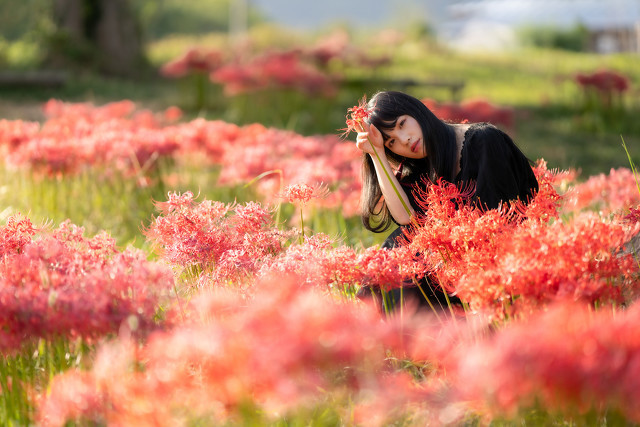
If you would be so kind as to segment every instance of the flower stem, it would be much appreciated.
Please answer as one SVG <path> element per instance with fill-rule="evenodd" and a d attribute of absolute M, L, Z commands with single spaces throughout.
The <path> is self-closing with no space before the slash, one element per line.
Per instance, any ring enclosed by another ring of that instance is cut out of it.
<path fill-rule="evenodd" d="M 636 169 L 635 164 L 632 159 L 629 151 L 628 150 L 623 137 L 621 135 L 622 144 L 629 161 L 631 170 L 633 174 L 635 181 L 637 187 L 640 194 L 640 183 L 639 185 Z"/>
<path fill-rule="evenodd" d="M 304 231 L 304 227 L 303 212 L 302 207 L 300 207 L 300 212 L 301 230 L 301 244 L 304 243 L 304 239 L 305 235 Z"/>
<path fill-rule="evenodd" d="M 395 184 L 392 179 L 388 171 L 385 167 L 382 167 L 388 180 L 392 186 L 393 189 L 400 200 L 406 212 L 411 219 L 412 216 L 411 211 L 401 195 Z M 382 164 L 380 156 L 377 151 L 375 147 L 371 142 L 368 136 L 366 136 L 371 146 L 378 161 Z"/>

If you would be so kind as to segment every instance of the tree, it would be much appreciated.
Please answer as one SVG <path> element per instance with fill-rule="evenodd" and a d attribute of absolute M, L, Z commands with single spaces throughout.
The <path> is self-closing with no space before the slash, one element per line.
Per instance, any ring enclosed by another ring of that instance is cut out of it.
<path fill-rule="evenodd" d="M 53 19 L 56 31 L 52 39 L 50 59 L 57 64 L 73 65 L 96 68 L 101 73 L 123 76 L 133 76 L 139 73 L 146 63 L 143 47 L 140 26 L 129 0 L 53 0 Z"/>

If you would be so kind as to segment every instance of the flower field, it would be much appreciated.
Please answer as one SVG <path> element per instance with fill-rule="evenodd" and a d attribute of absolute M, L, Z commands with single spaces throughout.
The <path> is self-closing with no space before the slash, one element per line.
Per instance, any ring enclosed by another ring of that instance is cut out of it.
<path fill-rule="evenodd" d="M 186 120 L 178 108 L 150 112 L 127 100 L 100 105 L 52 100 L 43 105 L 45 121 L 0 120 L 0 148 L 3 152 L 0 231 L 0 349 L 0 419 L 9 425 L 163 425 L 633 425 L 639 423 L 640 332 L 639 275 L 640 190 L 633 165 L 579 180 L 574 170 L 555 170 L 539 158 L 534 169 L 541 188 L 530 205 L 513 205 L 509 210 L 481 212 L 463 206 L 464 193 L 440 181 L 420 196 L 427 210 L 407 245 L 391 250 L 380 250 L 378 237 L 363 234 L 357 223 L 361 155 L 353 144 L 333 134 L 309 136 L 256 123 L 244 125 L 202 118 Z M 411 301 L 392 312 L 385 302 L 356 296 L 363 286 L 388 291 L 428 275 L 465 304 L 423 308 Z"/>

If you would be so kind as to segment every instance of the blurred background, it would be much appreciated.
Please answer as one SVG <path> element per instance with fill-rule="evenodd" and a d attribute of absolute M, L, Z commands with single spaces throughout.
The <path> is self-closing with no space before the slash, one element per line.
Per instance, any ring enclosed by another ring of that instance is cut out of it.
<path fill-rule="evenodd" d="M 403 89 L 425 100 L 446 119 L 487 119 L 510 129 L 531 158 L 545 158 L 553 167 L 581 169 L 585 174 L 606 172 L 629 161 L 621 147 L 621 134 L 631 147 L 637 145 L 640 125 L 636 119 L 640 76 L 640 0 L 462 0 L 340 1 L 305 2 L 281 0 L 0 0 L 0 118 L 41 119 L 40 103 L 51 98 L 99 103 L 126 98 L 155 109 L 175 104 L 194 117 L 219 118 L 240 124 L 254 122 L 294 130 L 302 134 L 333 133 L 343 125 L 345 110 L 363 95 L 382 89 Z"/>

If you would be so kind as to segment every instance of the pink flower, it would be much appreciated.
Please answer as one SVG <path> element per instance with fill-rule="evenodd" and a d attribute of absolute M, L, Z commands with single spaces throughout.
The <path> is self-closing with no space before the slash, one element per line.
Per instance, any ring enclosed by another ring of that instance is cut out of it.
<path fill-rule="evenodd" d="M 255 294 L 247 298 L 229 290 L 208 292 L 194 298 L 187 311 L 195 313 L 185 324 L 162 333 L 155 334 L 136 351 L 122 351 L 120 342 L 107 343 L 99 348 L 94 366 L 86 375 L 65 373 L 54 378 L 49 393 L 42 393 L 38 419 L 72 419 L 80 415 L 90 419 L 99 419 L 108 424 L 137 425 L 180 424 L 195 419 L 223 422 L 238 419 L 248 402 L 255 406 L 266 419 L 276 419 L 291 410 L 319 404 L 330 394 L 344 397 L 345 401 L 368 402 L 376 393 L 382 393 L 389 384 L 385 377 L 396 377 L 387 366 L 388 350 L 402 348 L 400 325 L 396 321 L 381 322 L 376 308 L 336 299 L 324 292 L 298 286 L 295 276 L 287 275 L 257 283 Z M 429 394 L 409 387 L 404 376 L 397 376 L 397 386 L 403 383 L 401 406 L 405 399 L 417 402 Z M 100 396 L 102 404 L 98 405 L 94 396 Z M 76 384 L 68 388 L 71 378 Z"/>
<path fill-rule="evenodd" d="M 585 209 L 602 211 L 604 213 L 610 213 L 629 208 L 640 203 L 640 193 L 636 181 L 637 178 L 629 168 L 619 168 L 617 169 L 611 169 L 608 175 L 600 174 L 591 176 L 584 182 L 575 184 L 568 189 L 566 196 L 566 201 L 563 207 L 565 212 L 577 212 Z"/>
<path fill-rule="evenodd" d="M 0 269 L 0 328 L 3 332 L 3 341 L 13 346 L 2 351 L 13 352 L 39 339 L 70 338 L 80 337 L 89 341 L 117 332 L 124 322 L 135 322 L 134 333 L 142 335 L 161 326 L 154 321 L 158 305 L 166 303 L 169 289 L 173 288 L 173 276 L 166 266 L 146 260 L 146 255 L 139 250 L 129 249 L 121 252 L 116 249 L 114 240 L 104 233 L 89 239 L 82 236 L 83 230 L 66 221 L 56 230 L 40 230 L 37 240 L 30 230 L 25 235 L 15 234 L 21 239 L 19 249 L 5 252 Z"/>
<path fill-rule="evenodd" d="M 191 73 L 210 73 L 222 66 L 223 60 L 223 53 L 217 50 L 207 50 L 195 48 L 191 48 L 181 56 L 163 65 L 160 71 L 162 75 L 173 78 L 182 77 Z"/>
<path fill-rule="evenodd" d="M 173 266 L 185 269 L 196 266 L 206 274 L 197 279 L 201 285 L 217 285 L 233 279 L 241 279 L 255 272 L 266 260 L 282 251 L 289 235 L 274 227 L 270 211 L 255 202 L 249 202 L 245 204 L 229 205 L 220 202 L 205 200 L 196 204 L 190 191 L 183 194 L 170 193 L 168 201 L 156 203 L 161 213 L 144 232 L 151 243 L 155 244 L 164 260 Z"/>
<path fill-rule="evenodd" d="M 13 215 L 8 218 L 6 223 L 4 226 L 0 226 L 0 257 L 4 257 L 9 255 L 18 253 L 22 251 L 25 245 L 29 243 L 37 230 L 28 218 L 17 215 Z"/>
<path fill-rule="evenodd" d="M 636 403 L 640 397 L 636 379 L 640 372 L 640 307 L 637 303 L 626 309 L 593 311 L 583 305 L 566 303 L 552 306 L 524 322 L 515 322 L 498 331 L 493 337 L 475 344 L 469 343 L 457 352 L 458 365 L 456 369 L 458 399 L 471 400 L 480 411 L 491 417 L 514 417 L 519 410 L 526 410 L 537 404 L 551 413 L 558 412 L 570 417 L 582 416 L 592 409 L 599 417 L 608 412 L 617 411 L 629 421 L 640 422 L 640 413 Z"/>
<path fill-rule="evenodd" d="M 298 202 L 302 205 L 306 205 L 312 198 L 325 198 L 329 190 L 324 186 L 320 185 L 316 186 L 312 186 L 307 184 L 293 184 L 285 187 L 282 196 L 287 202 L 292 203 Z"/>

